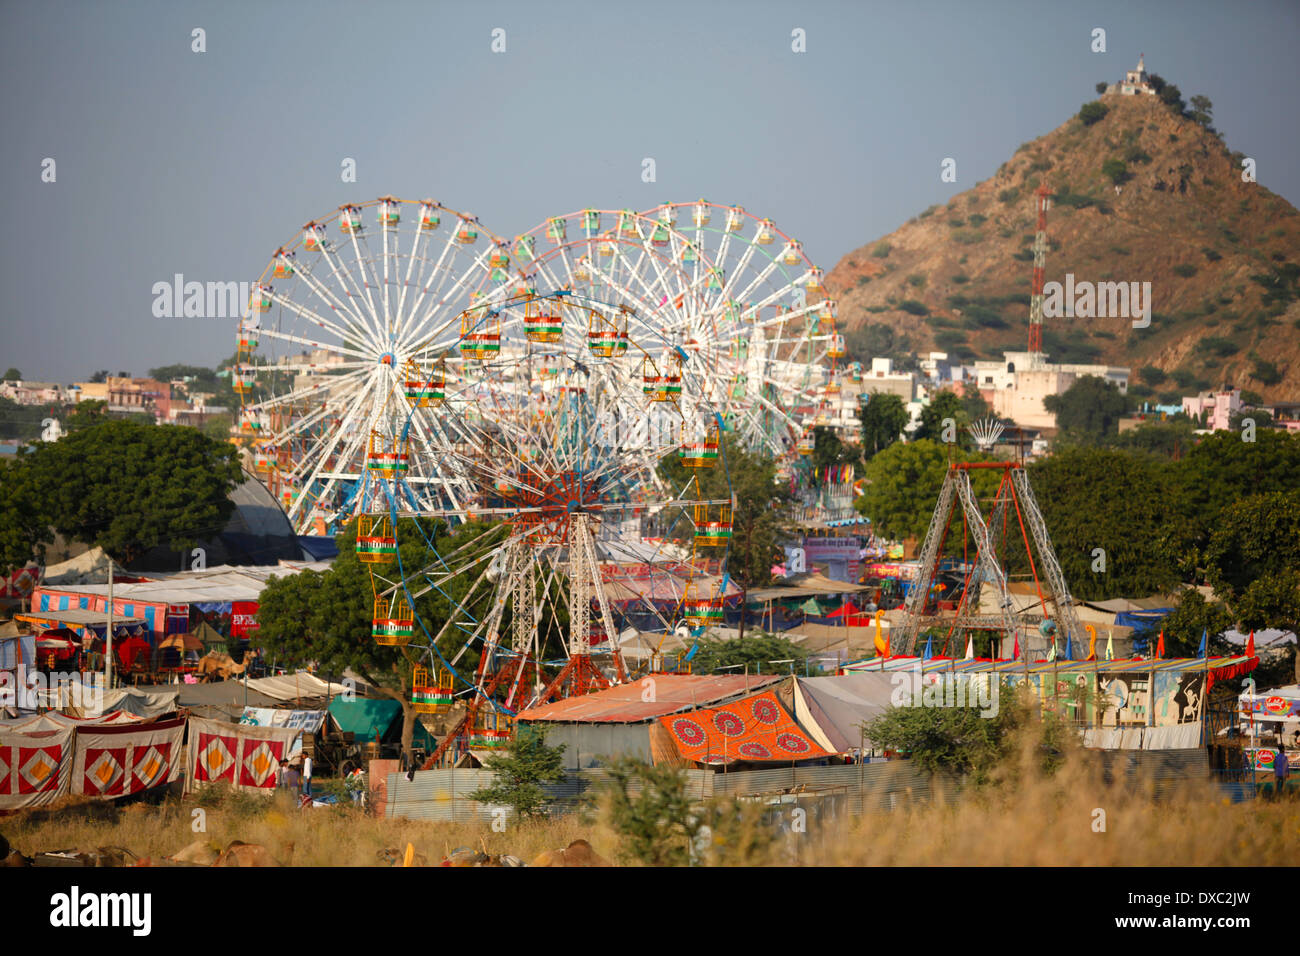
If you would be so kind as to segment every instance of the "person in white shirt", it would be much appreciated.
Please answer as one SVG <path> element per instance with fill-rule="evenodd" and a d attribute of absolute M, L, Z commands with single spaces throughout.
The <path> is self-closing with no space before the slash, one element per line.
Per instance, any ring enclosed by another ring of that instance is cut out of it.
<path fill-rule="evenodd" d="M 309 756 L 304 755 L 302 769 L 302 792 L 304 796 L 311 796 L 312 761 Z"/>

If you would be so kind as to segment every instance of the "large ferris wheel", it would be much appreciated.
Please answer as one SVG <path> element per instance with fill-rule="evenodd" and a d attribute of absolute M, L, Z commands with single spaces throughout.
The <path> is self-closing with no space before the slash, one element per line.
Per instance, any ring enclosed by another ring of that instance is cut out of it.
<path fill-rule="evenodd" d="M 508 242 L 479 225 L 475 217 L 430 200 L 410 201 L 385 197 L 363 204 L 350 204 L 311 222 L 275 253 L 254 287 L 249 314 L 240 324 L 234 384 L 242 399 L 239 430 L 249 443 L 252 462 L 301 532 L 329 533 L 360 512 L 366 455 L 374 438 L 406 425 L 412 452 L 400 491 L 410 509 L 466 506 L 463 488 L 442 464 L 457 440 L 440 415 L 417 415 L 405 421 L 404 382 L 436 357 L 444 362 L 448 393 L 477 407 L 513 408 L 573 364 L 559 359 L 591 358 L 586 324 L 571 323 L 558 331 L 558 349 L 522 349 L 528 295 L 568 292 L 619 312 L 611 321 L 627 334 L 636 362 L 607 366 L 603 375 L 618 417 L 645 430 L 703 431 L 715 417 L 748 446 L 783 455 L 799 440 L 844 350 L 818 270 L 806 258 L 799 243 L 743 209 L 707 203 L 667 204 L 646 212 L 589 209 L 553 218 Z M 673 415 L 642 416 L 645 369 L 687 376 Z M 501 327 L 501 352 L 495 363 L 466 365 L 461 336 L 490 334 L 489 324 Z M 478 332 L 464 328 L 467 315 L 485 318 Z"/>
<path fill-rule="evenodd" d="M 370 568 L 375 600 L 374 640 L 418 653 L 415 681 L 432 710 L 443 708 L 457 689 L 472 693 L 463 735 L 490 739 L 503 714 L 527 701 L 574 693 L 628 676 L 618 637 L 627 629 L 661 632 L 720 624 L 729 591 L 726 564 L 734 502 L 729 494 L 704 495 L 699 474 L 726 464 L 724 434 L 750 449 L 783 456 L 807 444 L 807 425 L 843 347 L 817 270 L 794 240 L 741 209 L 701 202 L 636 211 L 588 209 L 554 217 L 508 242 L 432 199 L 412 202 L 389 196 L 308 222 L 292 243 L 278 249 L 254 289 L 249 315 L 241 322 L 235 384 L 243 399 L 238 435 L 299 529 L 323 534 L 357 520 L 357 557 Z M 465 541 L 428 534 L 422 559 L 404 563 L 397 546 L 399 524 L 408 516 L 454 525 L 486 519 L 494 530 Z M 437 628 L 419 617 L 420 598 L 433 592 L 449 598 Z M 694 475 L 673 485 L 660 465 L 672 455 Z"/>

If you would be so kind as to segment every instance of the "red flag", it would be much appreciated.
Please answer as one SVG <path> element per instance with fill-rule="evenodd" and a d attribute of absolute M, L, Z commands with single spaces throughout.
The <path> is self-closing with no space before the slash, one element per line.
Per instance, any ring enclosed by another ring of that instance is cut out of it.
<path fill-rule="evenodd" d="M 1018 632 L 1014 639 L 1013 652 L 1012 659 L 1019 659 L 1020 655 L 1020 652 L 1018 640 Z"/>
<path fill-rule="evenodd" d="M 1256 655 L 1254 633 L 1252 629 L 1246 647 L 1246 656 L 1251 657 L 1257 656 Z"/>
<path fill-rule="evenodd" d="M 1163 629 L 1160 630 L 1156 652 L 1156 657 L 1159 659 L 1163 659 L 1165 654 L 1165 647 Z"/>

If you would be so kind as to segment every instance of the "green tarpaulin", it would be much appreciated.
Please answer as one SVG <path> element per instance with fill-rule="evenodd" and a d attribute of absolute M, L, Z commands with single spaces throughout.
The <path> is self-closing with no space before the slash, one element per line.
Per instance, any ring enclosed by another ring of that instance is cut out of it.
<path fill-rule="evenodd" d="M 373 742 L 377 734 L 381 740 L 391 739 L 399 741 L 402 727 L 401 706 L 396 700 L 360 698 L 349 701 L 337 696 L 329 703 L 328 712 L 342 732 L 353 732 L 356 742 Z M 436 741 L 417 720 L 412 746 L 430 749 L 436 745 Z"/>
<path fill-rule="evenodd" d="M 800 609 L 813 616 L 820 616 L 824 613 L 814 598 L 810 598 L 800 605 Z"/>

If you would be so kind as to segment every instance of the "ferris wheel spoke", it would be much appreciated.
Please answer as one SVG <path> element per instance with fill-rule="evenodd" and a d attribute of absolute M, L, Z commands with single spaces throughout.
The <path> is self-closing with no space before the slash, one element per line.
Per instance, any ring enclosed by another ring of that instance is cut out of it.
<path fill-rule="evenodd" d="M 372 314 L 367 314 L 361 307 L 361 290 L 349 267 L 338 252 L 339 246 L 331 240 L 323 240 L 321 244 L 321 255 L 329 268 L 331 277 L 342 294 L 341 298 L 329 287 L 319 282 L 309 287 L 337 313 L 349 317 L 351 321 L 347 323 L 353 333 L 378 351 L 381 344 L 377 329 L 372 320 Z M 309 269 L 307 277 L 313 276 Z"/>
<path fill-rule="evenodd" d="M 352 336 L 373 348 L 378 345 L 371 330 L 349 302 L 340 299 L 328 285 L 318 280 L 312 267 L 303 265 L 296 273 L 299 280 L 338 318 L 341 325 L 303 304 L 289 300 L 285 304 L 294 314 L 327 329 L 336 335 L 340 343 L 346 343 Z M 331 268 L 332 275 L 337 279 L 341 271 L 328 248 L 323 248 L 323 254 Z"/>
<path fill-rule="evenodd" d="M 369 355 L 357 349 L 346 345 L 333 344 L 301 335 L 293 334 L 274 329 L 258 329 L 258 335 L 265 338 L 304 346 L 324 352 L 353 356 L 359 361 L 346 364 L 350 367 L 370 366 Z M 318 368 L 332 368 L 345 367 L 342 365 L 322 365 L 315 363 L 306 363 L 297 367 Z M 278 364 L 269 368 L 279 369 L 287 367 L 287 365 Z"/>

